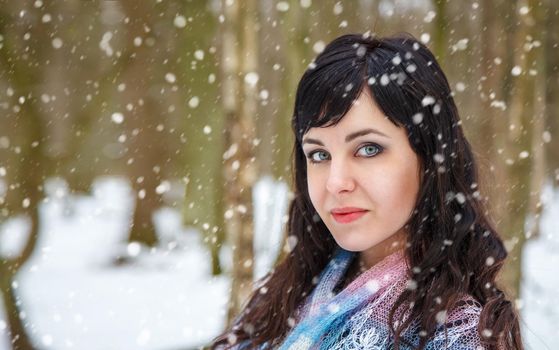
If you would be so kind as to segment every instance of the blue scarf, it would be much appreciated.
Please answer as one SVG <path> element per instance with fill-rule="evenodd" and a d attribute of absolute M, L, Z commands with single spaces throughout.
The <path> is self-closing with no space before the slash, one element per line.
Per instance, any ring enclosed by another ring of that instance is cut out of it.
<path fill-rule="evenodd" d="M 279 349 L 284 350 L 299 350 L 315 348 L 322 343 L 321 348 L 329 348 L 338 339 L 344 329 L 343 325 L 355 314 L 356 310 L 361 309 L 373 299 L 388 296 L 387 292 L 398 280 L 405 280 L 406 269 L 404 260 L 401 252 L 397 252 L 390 255 L 357 278 L 338 294 L 334 295 L 334 289 L 345 274 L 355 254 L 342 249 L 339 249 L 320 276 L 318 284 L 311 295 L 304 311 L 305 315 L 287 337 Z M 327 334 L 330 341 L 324 339 Z"/>

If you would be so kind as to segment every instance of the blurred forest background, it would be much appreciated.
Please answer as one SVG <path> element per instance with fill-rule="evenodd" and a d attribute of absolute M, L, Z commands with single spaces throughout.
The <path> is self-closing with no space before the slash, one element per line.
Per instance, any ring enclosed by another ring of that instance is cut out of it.
<path fill-rule="evenodd" d="M 18 295 L 18 274 L 36 250 L 42 234 L 39 206 L 49 200 L 44 181 L 57 178 L 65 184 L 64 197 L 88 194 L 95 179 L 106 176 L 126 178 L 136 197 L 125 241 L 152 248 L 162 245 L 152 218 L 155 211 L 164 206 L 180 210 L 183 225 L 197 228 L 211 257 L 211 273 L 231 275 L 229 317 L 236 312 L 250 290 L 253 278 L 253 186 L 263 175 L 290 184 L 292 140 L 290 125 L 296 85 L 305 68 L 330 40 L 343 33 L 371 31 L 376 36 L 408 31 L 425 43 L 436 53 L 453 89 L 466 132 L 479 159 L 483 178 L 482 193 L 488 197 L 494 219 L 511 255 L 500 279 L 510 297 L 521 305 L 521 252 L 526 242 L 539 235 L 539 217 L 543 207 L 540 197 L 544 183 L 555 188 L 559 183 L 559 2 L 555 0 L 486 0 L 474 1 L 418 0 L 260 0 L 46 1 L 2 0 L 0 8 L 0 225 L 15 217 L 24 217 L 30 222 L 18 250 L 0 249 L 0 288 L 6 317 L 2 324 L 14 349 L 33 349 L 41 346 L 29 336 L 35 332 L 32 319 L 24 317 L 27 303 Z M 233 246 L 231 269 L 226 271 L 220 249 Z M 126 254 L 115 255 L 114 265 L 128 263 Z"/>

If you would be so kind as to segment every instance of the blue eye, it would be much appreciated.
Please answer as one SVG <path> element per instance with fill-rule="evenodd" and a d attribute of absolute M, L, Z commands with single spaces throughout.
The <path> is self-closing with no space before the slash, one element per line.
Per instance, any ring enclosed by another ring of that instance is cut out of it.
<path fill-rule="evenodd" d="M 360 155 L 367 157 L 372 157 L 378 154 L 383 150 L 381 146 L 374 144 L 367 144 L 360 148 L 359 149 L 357 153 Z"/>
<path fill-rule="evenodd" d="M 307 158 L 313 163 L 319 163 L 323 161 L 328 159 L 328 155 L 327 152 L 322 151 L 318 150 L 320 151 L 316 151 L 310 152 L 307 156 Z"/>
<path fill-rule="evenodd" d="M 374 157 L 383 151 L 385 149 L 381 146 L 376 144 L 370 143 L 371 144 L 366 144 L 360 147 L 357 151 L 356 156 L 368 158 Z M 311 163 L 317 164 L 329 160 L 330 156 L 327 151 L 319 150 L 309 152 L 306 156 Z"/>

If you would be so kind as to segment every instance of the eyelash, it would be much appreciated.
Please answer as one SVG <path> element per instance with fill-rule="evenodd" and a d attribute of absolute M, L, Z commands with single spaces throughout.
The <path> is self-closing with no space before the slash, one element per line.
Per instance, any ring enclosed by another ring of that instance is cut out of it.
<path fill-rule="evenodd" d="M 368 156 L 363 156 L 366 158 L 372 158 L 376 156 L 384 151 L 383 147 L 377 144 L 373 143 L 369 143 L 362 145 L 358 148 L 356 153 L 363 148 L 372 146 L 376 148 L 376 152 L 372 155 Z M 315 164 L 319 164 L 323 162 L 324 161 L 317 161 L 313 159 L 314 154 L 321 152 L 326 152 L 322 150 L 316 150 L 309 152 L 307 155 L 308 160 L 312 163 Z"/>

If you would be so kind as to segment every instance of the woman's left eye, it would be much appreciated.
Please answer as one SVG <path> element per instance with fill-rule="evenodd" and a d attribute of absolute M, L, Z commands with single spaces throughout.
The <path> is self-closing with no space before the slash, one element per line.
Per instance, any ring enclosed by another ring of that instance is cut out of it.
<path fill-rule="evenodd" d="M 373 144 L 369 144 L 365 145 L 360 148 L 359 149 L 357 153 L 362 156 L 368 157 L 372 157 L 378 154 L 383 150 L 381 146 Z"/>

